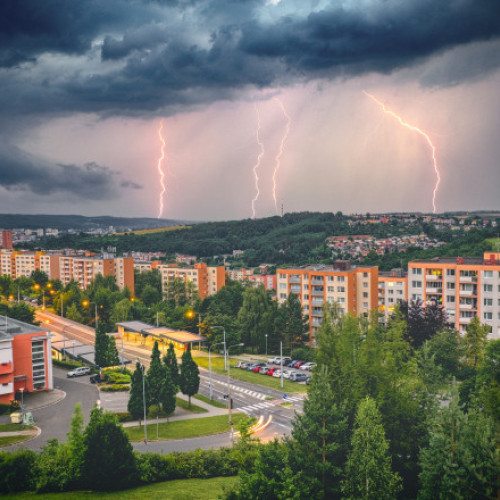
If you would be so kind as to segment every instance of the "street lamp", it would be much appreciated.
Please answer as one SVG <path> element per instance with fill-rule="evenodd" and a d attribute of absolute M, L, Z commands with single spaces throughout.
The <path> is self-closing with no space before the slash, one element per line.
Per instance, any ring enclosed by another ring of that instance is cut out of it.
<path fill-rule="evenodd" d="M 265 352 L 266 356 L 268 355 L 268 351 L 267 344 L 268 334 L 265 334 Z"/>
<path fill-rule="evenodd" d="M 96 332 L 98 328 L 98 318 L 97 307 L 97 303 L 94 302 L 95 310 L 95 328 Z M 82 302 L 82 306 L 87 307 L 92 303 L 87 300 L 85 300 Z"/>
<path fill-rule="evenodd" d="M 24 420 L 24 388 L 20 388 L 21 396 L 22 400 L 21 405 L 21 409 L 23 420 Z"/>
<path fill-rule="evenodd" d="M 144 442 L 147 446 L 147 434 L 146 403 L 145 380 L 145 375 L 144 368 L 145 368 L 143 364 L 141 364 L 139 359 L 137 359 L 137 363 L 139 363 L 141 367 L 143 376 L 142 375 L 143 385 L 143 398 L 144 418 Z"/>
<path fill-rule="evenodd" d="M 213 398 L 212 383 L 212 378 L 211 359 L 211 348 L 215 346 L 224 343 L 225 346 L 225 344 L 224 342 L 220 342 L 209 346 L 209 388 L 210 400 L 214 399 Z"/>
<path fill-rule="evenodd" d="M 231 406 L 231 402 L 230 381 L 230 375 L 229 364 L 228 362 L 227 379 L 228 403 L 228 405 L 229 425 L 233 425 L 232 419 Z M 240 347 L 244 346 L 244 343 L 240 343 L 230 346 L 225 350 L 227 354 L 231 348 L 236 347 Z"/>
<path fill-rule="evenodd" d="M 63 337 L 63 346 L 64 360 L 66 360 L 66 351 L 65 347 L 66 343 L 66 339 L 65 332 L 66 328 L 70 327 L 72 325 L 66 325 L 62 328 L 62 332 L 61 333 Z"/>
<path fill-rule="evenodd" d="M 214 325 L 210 327 L 213 328 L 221 328 L 223 329 L 223 333 L 224 353 L 224 370 L 227 371 L 228 369 L 227 357 L 226 342 L 226 334 L 225 327 L 221 325 Z"/>

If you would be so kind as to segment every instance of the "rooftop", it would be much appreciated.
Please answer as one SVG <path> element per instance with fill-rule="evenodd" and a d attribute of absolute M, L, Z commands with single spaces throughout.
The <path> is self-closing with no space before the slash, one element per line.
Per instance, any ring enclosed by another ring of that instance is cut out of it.
<path fill-rule="evenodd" d="M 26 334 L 38 333 L 48 335 L 48 331 L 39 327 L 8 317 L 0 315 L 0 340 L 4 340 L 9 339 L 13 336 L 17 335 Z"/>

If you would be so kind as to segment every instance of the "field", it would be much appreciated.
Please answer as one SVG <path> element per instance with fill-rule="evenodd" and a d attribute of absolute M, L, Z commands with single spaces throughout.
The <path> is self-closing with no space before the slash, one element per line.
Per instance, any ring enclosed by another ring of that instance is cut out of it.
<path fill-rule="evenodd" d="M 118 500 L 141 500 L 145 498 L 149 500 L 214 500 L 220 498 L 225 487 L 226 491 L 238 483 L 238 477 L 219 477 L 221 478 L 175 480 L 153 484 L 119 492 L 105 493 L 86 491 L 41 494 L 29 493 L 6 495 L 2 498 L 21 500 L 27 499 L 36 500 L 50 500 L 54 499 L 67 500 L 88 500 L 91 498 L 95 499 Z"/>
<path fill-rule="evenodd" d="M 127 233 L 116 233 L 116 235 L 120 235 L 129 234 L 131 233 L 140 235 L 145 234 L 150 234 L 164 232 L 169 231 L 173 231 L 183 229 L 187 229 L 191 227 L 192 226 L 180 225 L 178 226 L 171 226 L 160 228 L 155 228 L 139 230 L 131 231 Z"/>

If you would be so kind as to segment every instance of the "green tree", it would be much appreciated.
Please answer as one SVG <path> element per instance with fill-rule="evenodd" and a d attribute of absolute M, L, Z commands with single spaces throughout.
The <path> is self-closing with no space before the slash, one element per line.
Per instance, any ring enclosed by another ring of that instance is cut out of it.
<path fill-rule="evenodd" d="M 481 363 L 481 362 L 484 357 L 484 352 L 488 334 L 491 328 L 486 325 L 481 325 L 477 316 L 474 317 L 466 328 L 465 340 L 466 350 L 466 355 L 468 363 L 473 369 L 477 369 Z"/>
<path fill-rule="evenodd" d="M 295 294 L 290 293 L 285 302 L 279 305 L 275 315 L 276 319 L 275 324 L 277 339 L 282 340 L 284 345 L 284 351 L 291 355 L 295 345 L 302 345 L 302 336 L 308 329 L 308 324 L 307 320 L 302 313 L 302 307 L 299 299 Z"/>
<path fill-rule="evenodd" d="M 108 336 L 108 343 L 106 357 L 106 366 L 116 366 L 120 365 L 120 359 L 116 344 L 116 340 L 115 340 L 114 336 Z"/>
<path fill-rule="evenodd" d="M 477 374 L 477 390 L 482 406 L 487 413 L 495 419 L 497 423 L 500 422 L 500 339 L 496 339 L 488 342 L 485 348 L 485 354 L 483 362 Z"/>
<path fill-rule="evenodd" d="M 184 395 L 188 395 L 189 403 L 189 407 L 191 404 L 191 397 L 198 392 L 200 383 L 199 368 L 192 358 L 190 345 L 188 343 L 188 349 L 182 354 L 180 369 L 180 387 L 181 391 Z"/>
<path fill-rule="evenodd" d="M 150 366 L 147 373 L 146 379 L 148 406 L 155 405 L 160 408 L 160 396 L 165 377 L 165 369 L 161 362 L 159 349 L 157 340 L 155 342 L 152 350 Z"/>
<path fill-rule="evenodd" d="M 144 304 L 149 307 L 156 303 L 161 301 L 162 299 L 161 293 L 157 289 L 157 288 L 149 284 L 144 287 L 140 296 L 140 297 Z"/>
<path fill-rule="evenodd" d="M 165 371 L 165 379 L 160 392 L 160 399 L 163 410 L 167 416 L 171 415 L 175 411 L 176 405 L 176 399 L 177 387 L 171 375 L 170 371 L 167 368 Z"/>
<path fill-rule="evenodd" d="M 430 354 L 434 356 L 435 363 L 442 368 L 444 376 L 449 378 L 458 376 L 461 368 L 461 360 L 464 354 L 464 341 L 458 331 L 453 328 L 448 327 L 437 332 L 431 339 L 427 341 L 430 350 Z"/>
<path fill-rule="evenodd" d="M 98 491 L 126 489 L 137 483 L 138 479 L 138 473 L 132 446 L 122 428 L 118 423 L 115 415 L 96 407 L 91 411 L 89 423 L 84 431 L 84 444 L 85 448 L 82 480 L 86 486 Z"/>
<path fill-rule="evenodd" d="M 144 414 L 143 384 L 143 370 L 141 365 L 137 360 L 135 370 L 132 376 L 130 395 L 129 400 L 127 406 L 128 411 L 131 415 L 133 419 L 137 420 L 141 420 Z"/>
<path fill-rule="evenodd" d="M 304 400 L 304 409 L 303 414 L 297 414 L 293 422 L 290 465 L 294 475 L 294 483 L 297 489 L 305 487 L 310 497 L 328 499 L 340 498 L 340 491 L 339 482 L 347 451 L 348 422 L 343 407 L 336 404 L 328 379 L 326 367 L 322 366 L 315 374 L 308 394 L 308 398 Z"/>
<path fill-rule="evenodd" d="M 77 305 L 74 301 L 66 309 L 66 318 L 76 322 L 83 323 L 84 321 L 83 315 L 81 314 Z"/>
<path fill-rule="evenodd" d="M 117 323 L 132 320 L 132 302 L 127 298 L 125 298 L 114 304 L 111 316 L 111 321 Z"/>
<path fill-rule="evenodd" d="M 273 331 L 273 308 L 269 296 L 263 286 L 246 288 L 243 294 L 243 304 L 238 314 L 238 322 L 241 336 L 241 340 L 246 346 L 255 348 L 258 352 L 265 352 L 265 334 L 270 335 Z"/>
<path fill-rule="evenodd" d="M 385 437 L 385 432 L 381 421 L 381 417 L 374 400 L 369 397 L 359 403 L 354 429 L 351 440 L 352 449 L 348 456 L 345 469 L 345 478 L 342 482 L 342 490 L 346 499 L 383 500 L 395 499 L 401 487 L 401 480 L 398 474 L 391 471 L 391 459 L 388 451 L 389 445 Z"/>
<path fill-rule="evenodd" d="M 470 410 L 468 414 L 463 412 L 458 403 L 458 392 L 455 386 L 452 390 L 452 396 L 449 406 L 441 408 L 437 413 L 431 425 L 429 445 L 421 450 L 420 461 L 422 470 L 420 477 L 422 486 L 418 496 L 419 500 L 429 500 L 437 498 L 444 500 L 464 500 L 494 498 L 497 492 L 500 469 L 496 447 L 495 433 L 491 420 L 481 412 L 474 409 Z"/>
<path fill-rule="evenodd" d="M 175 349 L 173 343 L 170 343 L 168 347 L 167 353 L 163 360 L 164 363 L 167 370 L 167 376 L 171 378 L 176 388 L 180 387 L 179 386 L 179 369 L 176 356 Z"/>
<path fill-rule="evenodd" d="M 101 322 L 96 330 L 95 339 L 95 361 L 96 365 L 100 367 L 104 367 L 108 366 L 107 361 L 109 338 L 106 332 L 106 326 Z"/>
<path fill-rule="evenodd" d="M 84 443 L 84 417 L 81 406 L 81 403 L 76 403 L 70 426 L 70 430 L 68 434 L 68 439 L 66 445 L 68 453 L 68 461 L 67 465 L 69 470 L 68 479 L 69 487 L 75 487 L 80 484 L 80 480 L 82 472 L 84 457 L 85 446 Z"/>

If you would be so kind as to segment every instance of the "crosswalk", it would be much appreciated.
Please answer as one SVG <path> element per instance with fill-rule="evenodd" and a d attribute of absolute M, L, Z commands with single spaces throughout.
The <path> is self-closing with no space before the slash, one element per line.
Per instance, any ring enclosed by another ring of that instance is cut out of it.
<path fill-rule="evenodd" d="M 282 402 L 295 402 L 302 401 L 303 398 L 295 396 L 288 396 L 287 398 L 282 400 L 268 401 L 261 403 L 254 404 L 239 408 L 236 410 L 241 411 L 247 414 L 250 414 L 256 411 L 259 411 L 269 409 L 272 407 L 274 407 Z"/>

